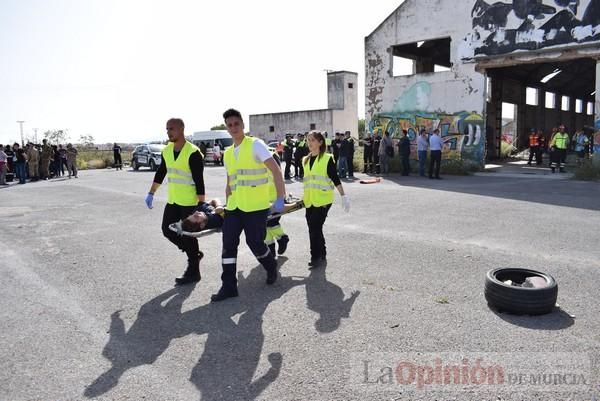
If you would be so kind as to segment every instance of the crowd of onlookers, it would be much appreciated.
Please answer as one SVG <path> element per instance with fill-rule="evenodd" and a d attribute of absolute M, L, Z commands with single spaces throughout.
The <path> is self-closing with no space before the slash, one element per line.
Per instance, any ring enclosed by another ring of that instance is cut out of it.
<path fill-rule="evenodd" d="M 410 175 L 410 161 L 411 143 L 406 130 L 403 130 L 395 145 L 388 131 L 382 135 L 378 132 L 373 135 L 367 135 L 359 142 L 363 147 L 363 173 L 387 175 L 391 170 L 391 161 L 397 153 L 400 157 L 402 169 L 402 175 L 406 176 Z M 279 156 L 286 164 L 284 171 L 284 178 L 288 180 L 292 178 L 303 179 L 303 173 L 302 158 L 308 154 L 308 148 L 305 140 L 306 134 L 298 133 L 295 137 L 291 134 L 287 134 L 284 141 L 277 144 L 277 152 Z M 439 179 L 443 141 L 438 130 L 428 133 L 422 130 L 417 141 L 417 146 L 419 165 L 419 176 L 426 176 L 426 162 L 429 161 L 429 177 Z M 342 133 L 338 131 L 333 139 L 328 138 L 327 133 L 322 133 L 326 140 L 327 151 L 333 154 L 340 178 L 354 178 L 354 165 L 355 141 L 352 137 L 350 131 Z M 292 165 L 294 169 L 294 176 L 290 175 Z"/>
<path fill-rule="evenodd" d="M 45 138 L 41 144 L 37 144 L 29 143 L 23 147 L 16 143 L 4 146 L 0 144 L 0 185 L 4 185 L 13 180 L 18 180 L 19 184 L 24 184 L 28 181 L 47 180 L 65 175 L 65 167 L 69 178 L 73 177 L 77 178 L 77 149 L 69 143 L 65 147 L 61 144 L 57 145 L 50 145 Z"/>

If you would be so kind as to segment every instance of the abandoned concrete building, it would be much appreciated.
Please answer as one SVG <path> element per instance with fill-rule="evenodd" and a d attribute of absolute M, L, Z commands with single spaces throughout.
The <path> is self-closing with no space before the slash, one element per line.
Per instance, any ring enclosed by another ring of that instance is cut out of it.
<path fill-rule="evenodd" d="M 406 0 L 365 39 L 366 125 L 369 133 L 389 131 L 395 137 L 405 128 L 415 147 L 418 130 L 439 128 L 444 141 L 443 159 L 460 159 L 480 168 L 489 159 L 500 157 L 503 151 L 503 107 L 514 110 L 514 140 L 519 148 L 526 148 L 529 129 L 541 129 L 549 137 L 552 128 L 564 123 L 569 134 L 585 129 L 595 136 L 595 151 L 600 153 L 600 0 L 517 0 L 501 2 L 478 0 Z"/>
<path fill-rule="evenodd" d="M 358 117 L 357 73 L 345 71 L 327 72 L 328 102 L 328 108 L 324 109 L 249 115 L 249 128 L 252 135 L 259 137 L 266 141 L 282 140 L 286 133 L 296 134 L 314 130 L 328 133 L 331 139 L 332 133 L 350 131 L 353 136 L 357 138 Z"/>

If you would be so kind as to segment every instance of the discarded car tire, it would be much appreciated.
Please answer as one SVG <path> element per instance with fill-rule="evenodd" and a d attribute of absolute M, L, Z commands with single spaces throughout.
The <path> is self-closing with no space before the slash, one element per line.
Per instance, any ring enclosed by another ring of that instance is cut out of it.
<path fill-rule="evenodd" d="M 539 315 L 549 313 L 553 310 L 557 299 L 558 287 L 554 278 L 547 274 L 532 270 L 527 269 L 509 268 L 500 268 L 489 271 L 486 276 L 484 294 L 489 306 L 501 312 L 507 312 L 519 315 Z M 542 277 L 546 282 L 546 286 L 541 288 L 527 288 L 504 283 L 508 280 L 520 284 L 524 282 L 527 277 Z"/>

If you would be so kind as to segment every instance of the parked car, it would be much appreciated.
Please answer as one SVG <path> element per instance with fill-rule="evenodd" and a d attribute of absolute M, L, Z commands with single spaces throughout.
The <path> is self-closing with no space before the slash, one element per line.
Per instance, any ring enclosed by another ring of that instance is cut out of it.
<path fill-rule="evenodd" d="M 213 147 L 217 141 L 222 152 L 229 146 L 233 145 L 233 140 L 230 134 L 226 131 L 205 131 L 201 132 L 194 132 L 192 142 L 201 149 L 204 155 L 204 159 L 205 163 L 215 163 L 215 158 L 213 152 Z"/>
<path fill-rule="evenodd" d="M 153 171 L 155 171 L 161 163 L 161 153 L 165 146 L 161 144 L 146 144 L 138 146 L 133 150 L 131 160 L 131 165 L 134 170 L 138 170 L 140 167 L 149 167 Z"/>

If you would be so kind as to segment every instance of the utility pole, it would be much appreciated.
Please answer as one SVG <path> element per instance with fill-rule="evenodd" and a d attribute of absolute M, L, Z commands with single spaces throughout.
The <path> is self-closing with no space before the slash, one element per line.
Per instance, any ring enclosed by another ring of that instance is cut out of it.
<path fill-rule="evenodd" d="M 23 124 L 25 121 L 20 120 L 16 122 L 20 125 L 21 144 L 22 147 L 24 147 L 23 127 Z"/>
<path fill-rule="evenodd" d="M 37 134 L 38 128 L 33 128 L 34 134 L 34 141 L 36 145 L 38 142 Z"/>

